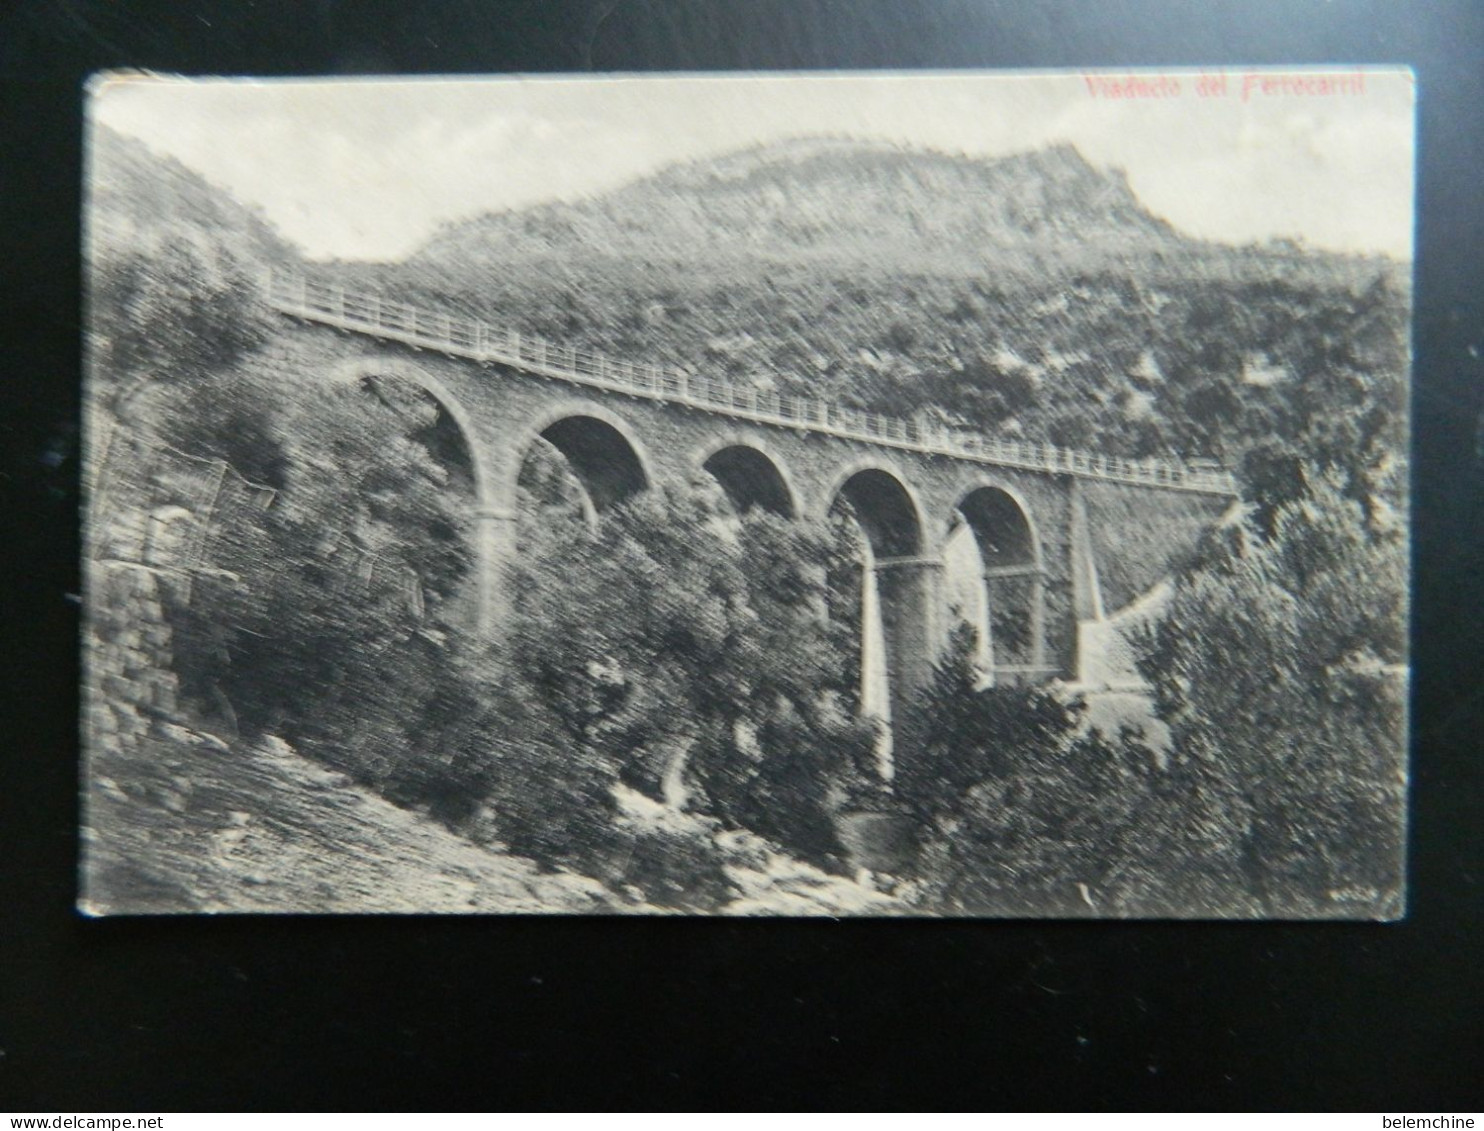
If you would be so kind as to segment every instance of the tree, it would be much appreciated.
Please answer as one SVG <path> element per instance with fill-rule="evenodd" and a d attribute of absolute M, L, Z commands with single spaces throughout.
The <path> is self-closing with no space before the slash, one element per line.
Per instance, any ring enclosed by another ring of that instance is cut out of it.
<path fill-rule="evenodd" d="M 938 909 L 986 914 L 1084 916 L 1239 914 L 1254 910 L 1242 887 L 1236 841 L 1248 817 L 1245 805 L 1217 764 L 1176 751 L 1157 755 L 1140 737 L 1127 733 L 1107 737 L 1086 728 L 1080 702 L 1040 688 L 979 688 L 972 662 L 973 630 L 963 629 L 913 710 L 899 762 L 897 789 L 918 814 L 926 833 L 918 871 L 923 900 Z"/>
<path fill-rule="evenodd" d="M 975 659 L 977 632 L 967 624 L 957 627 L 943 658 L 934 669 L 932 681 L 919 693 L 901 729 L 896 785 L 903 798 L 928 821 L 942 815 L 952 816 L 969 790 L 989 779 L 1007 777 L 1018 764 L 1043 763 L 1060 753 L 1075 723 L 1075 708 L 1041 688 L 983 687 Z"/>
<path fill-rule="evenodd" d="M 113 416 L 127 418 L 137 396 L 154 383 L 175 384 L 212 379 L 261 345 L 269 337 L 272 316 L 258 297 L 259 270 L 245 254 L 231 250 L 225 236 L 182 223 L 132 229 L 126 242 L 100 239 L 94 250 L 90 286 L 94 392 Z"/>
<path fill-rule="evenodd" d="M 712 813 L 728 824 L 778 838 L 795 851 L 821 859 L 833 849 L 826 808 L 828 779 L 869 750 L 871 732 L 848 714 L 854 691 L 840 677 L 852 641 L 846 628 L 822 616 L 825 577 L 838 543 L 831 530 L 754 511 L 737 518 L 717 489 L 648 493 L 606 514 L 595 536 L 576 524 L 557 525 L 522 558 L 514 578 L 517 596 L 509 657 L 524 688 L 541 701 L 560 727 L 564 742 L 584 756 L 600 755 L 632 789 Z"/>
<path fill-rule="evenodd" d="M 1251 817 L 1237 833 L 1245 881 L 1269 913 L 1328 911 L 1344 893 L 1364 892 L 1379 911 L 1395 909 L 1401 829 L 1405 638 L 1405 542 L 1398 532 L 1373 529 L 1361 504 L 1345 496 L 1343 474 L 1309 467 L 1304 496 L 1277 509 L 1270 539 L 1253 527 L 1240 528 L 1209 553 L 1202 565 L 1182 579 L 1142 668 L 1156 690 L 1159 711 L 1170 723 L 1176 749 L 1219 770 L 1230 788 L 1241 796 Z"/>
<path fill-rule="evenodd" d="M 227 565 L 239 579 L 233 586 L 207 586 L 193 603 L 191 618 L 217 627 L 218 646 L 192 655 L 197 682 L 218 684 L 229 700 L 244 730 L 278 732 L 366 779 L 379 782 L 410 737 L 420 733 L 448 643 L 469 616 L 466 586 L 472 559 L 464 517 L 470 488 L 429 449 L 438 428 L 438 410 L 423 394 L 390 386 L 281 390 L 274 429 L 283 453 L 282 488 L 259 526 L 232 533 L 235 553 Z"/>

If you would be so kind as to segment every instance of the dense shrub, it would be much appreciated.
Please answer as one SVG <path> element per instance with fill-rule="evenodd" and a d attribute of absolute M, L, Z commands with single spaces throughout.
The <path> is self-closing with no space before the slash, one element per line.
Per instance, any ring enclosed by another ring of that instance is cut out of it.
<path fill-rule="evenodd" d="M 689 818 L 666 823 L 646 824 L 620 820 L 609 836 L 613 848 L 608 858 L 600 863 L 595 873 L 617 889 L 639 897 L 652 906 L 678 910 L 714 911 L 739 893 L 725 871 L 728 857 L 718 845 L 715 836 L 720 823 Z"/>
<path fill-rule="evenodd" d="M 448 770 L 465 807 L 480 804 L 489 810 L 494 836 L 511 851 L 549 865 L 563 865 L 597 876 L 609 867 L 620 847 L 614 826 L 618 813 L 613 790 L 618 782 L 616 766 L 600 752 L 566 740 L 560 726 L 538 700 L 517 691 L 508 676 L 483 687 L 480 702 L 453 748 Z"/>
<path fill-rule="evenodd" d="M 929 684 L 920 692 L 898 733 L 895 782 L 902 798 L 926 820 L 953 814 L 970 789 L 991 778 L 1006 778 L 1020 765 L 1040 766 L 1061 753 L 1076 724 L 1075 707 L 1042 688 L 980 687 L 976 666 L 974 629 L 962 625 L 955 633 Z"/>
<path fill-rule="evenodd" d="M 1406 542 L 1398 530 L 1366 522 L 1367 506 L 1348 497 L 1346 476 L 1309 468 L 1301 498 L 1273 510 L 1270 538 L 1254 525 L 1215 542 L 1201 565 L 1183 578 L 1144 663 L 1176 745 L 1188 758 L 1219 767 L 1250 813 L 1238 839 L 1246 884 L 1270 913 L 1333 913 L 1337 900 L 1356 900 L 1383 912 L 1394 911 L 1399 893 L 1403 770 Z"/>
<path fill-rule="evenodd" d="M 626 784 L 657 799 L 686 795 L 692 807 L 732 825 L 771 834 L 812 859 L 829 860 L 835 852 L 828 809 L 831 783 L 850 774 L 870 743 L 871 732 L 852 717 L 853 686 L 846 682 L 853 642 L 850 626 L 824 616 L 824 580 L 845 548 L 835 530 L 754 511 L 736 517 L 716 491 L 652 493 L 608 513 L 596 534 L 580 524 L 557 525 L 543 539 L 531 534 L 514 577 L 518 598 L 509 654 L 520 684 L 543 703 L 571 748 L 605 760 Z"/>
<path fill-rule="evenodd" d="M 706 807 L 721 818 L 728 827 L 753 831 L 777 842 L 798 858 L 826 867 L 841 869 L 844 864 L 834 822 L 839 811 L 851 803 L 875 777 L 870 762 L 876 736 L 870 724 L 837 719 L 823 725 L 780 711 L 757 728 L 748 740 L 714 744 L 701 755 L 693 769 L 704 790 Z"/>
<path fill-rule="evenodd" d="M 1079 703 L 1042 688 L 976 688 L 971 632 L 957 635 L 954 646 L 915 706 L 911 722 L 912 748 L 898 753 L 898 787 L 926 830 L 917 869 L 919 899 L 933 909 L 974 914 L 1079 916 L 1236 914 L 1253 909 L 1240 869 L 1240 839 L 1249 815 L 1243 798 L 1220 766 L 1175 750 L 1158 757 L 1132 732 L 1109 737 L 1086 729 Z"/>

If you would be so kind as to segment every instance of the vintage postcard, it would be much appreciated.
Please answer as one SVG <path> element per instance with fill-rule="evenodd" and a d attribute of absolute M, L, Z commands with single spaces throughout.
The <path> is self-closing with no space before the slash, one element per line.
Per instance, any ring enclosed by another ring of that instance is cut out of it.
<path fill-rule="evenodd" d="M 92 915 L 211 912 L 398 912 L 1158 918 L 1399 918 L 1405 911 L 1409 350 L 1414 164 L 1413 75 L 1404 69 L 1232 70 L 1224 71 L 603 76 L 440 80 L 260 80 L 103 74 L 89 88 L 82 911 Z"/>

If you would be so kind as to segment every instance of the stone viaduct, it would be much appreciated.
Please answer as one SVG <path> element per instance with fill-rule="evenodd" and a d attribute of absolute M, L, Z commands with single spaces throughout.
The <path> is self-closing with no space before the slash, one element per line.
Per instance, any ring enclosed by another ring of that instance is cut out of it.
<path fill-rule="evenodd" d="M 1000 681 L 1034 682 L 1079 676 L 1079 625 L 1102 621 L 1110 577 L 1121 605 L 1166 574 L 1173 556 L 1226 509 L 1235 493 L 1230 477 L 1212 468 L 1106 458 L 1042 445 L 997 440 L 909 420 L 873 416 L 819 400 L 784 396 L 675 370 L 622 362 L 385 299 L 277 276 L 267 281 L 267 300 L 286 320 L 277 348 L 303 373 L 336 380 L 399 379 L 414 382 L 434 398 L 462 430 L 474 468 L 481 627 L 496 632 L 503 614 L 502 567 L 513 551 L 516 480 L 533 443 L 542 436 L 564 454 L 598 511 L 654 484 L 684 482 L 710 472 L 740 509 L 759 505 L 788 516 L 825 516 L 842 499 L 850 502 L 870 548 L 864 555 L 874 569 L 891 698 L 897 701 L 927 678 L 949 628 L 942 576 L 945 546 L 966 525 L 977 544 L 988 608 L 1017 613 L 1020 633 L 995 645 L 992 670 Z"/>

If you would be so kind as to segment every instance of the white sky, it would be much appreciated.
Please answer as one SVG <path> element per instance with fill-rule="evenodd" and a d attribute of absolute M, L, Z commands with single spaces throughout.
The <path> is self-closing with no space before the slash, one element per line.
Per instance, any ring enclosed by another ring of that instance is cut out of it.
<path fill-rule="evenodd" d="M 441 222 L 498 209 L 593 194 L 673 162 L 789 137 L 826 134 L 888 140 L 972 155 L 997 155 L 1068 140 L 1097 165 L 1122 167 L 1144 205 L 1190 234 L 1237 242 L 1287 235 L 1329 249 L 1380 251 L 1409 259 L 1413 232 L 1413 78 L 1406 70 L 1365 71 L 1363 94 L 1244 94 L 1244 71 L 1228 70 L 1226 96 L 1197 95 L 1198 72 L 1174 72 L 1181 93 L 1164 99 L 1097 98 L 1079 73 L 992 75 L 962 73 L 660 76 L 414 80 L 188 80 L 114 76 L 96 86 L 92 109 L 99 120 L 184 162 L 266 214 L 313 257 L 392 258 L 412 252 Z"/>

